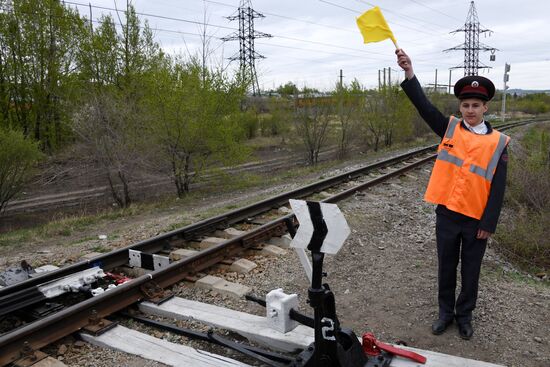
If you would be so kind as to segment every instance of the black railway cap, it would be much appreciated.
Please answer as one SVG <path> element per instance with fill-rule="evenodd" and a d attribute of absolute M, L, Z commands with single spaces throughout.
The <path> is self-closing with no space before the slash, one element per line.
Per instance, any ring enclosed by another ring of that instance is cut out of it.
<path fill-rule="evenodd" d="M 455 96 L 459 99 L 476 98 L 481 100 L 488 101 L 492 99 L 495 93 L 495 87 L 493 83 L 488 79 L 484 77 L 480 76 L 465 76 L 456 82 L 454 86 L 454 92 Z"/>

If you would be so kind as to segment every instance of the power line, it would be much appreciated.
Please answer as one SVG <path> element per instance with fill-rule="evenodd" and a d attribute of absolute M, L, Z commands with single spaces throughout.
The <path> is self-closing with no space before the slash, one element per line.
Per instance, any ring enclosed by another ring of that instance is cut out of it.
<path fill-rule="evenodd" d="M 320 2 L 328 4 L 332 6 L 333 6 L 347 10 L 356 14 L 361 14 L 361 12 L 357 10 L 345 7 L 326 0 L 319 0 Z M 413 30 L 419 32 L 427 34 L 431 36 L 434 36 L 431 33 L 415 28 L 399 23 L 393 22 L 393 24 L 399 25 L 399 26 Z"/>
<path fill-rule="evenodd" d="M 446 28 L 446 26 L 441 25 L 426 21 L 426 20 L 419 18 L 413 17 L 409 15 L 403 15 L 397 12 L 387 8 L 386 8 L 381 7 L 379 8 L 385 12 L 393 14 L 401 18 L 407 19 L 412 19 L 415 21 L 414 23 L 420 24 L 420 22 L 423 23 L 437 26 L 439 28 Z M 375 4 L 362 0 L 355 0 L 355 1 L 372 6 L 376 6 Z"/>
<path fill-rule="evenodd" d="M 333 30 L 336 29 L 347 32 L 356 34 L 357 32 L 349 29 L 331 25 L 310 21 L 278 14 L 268 12 L 261 10 L 262 13 L 267 15 L 272 16 L 303 23 L 326 28 Z M 232 5 L 212 0 L 202 0 L 205 2 L 211 3 L 234 8 L 234 6 Z"/>
<path fill-rule="evenodd" d="M 209 26 L 217 28 L 227 29 L 235 31 L 239 29 L 226 26 L 209 24 L 202 22 L 179 18 L 147 13 L 139 12 L 136 11 L 135 14 L 153 18 L 158 18 L 160 19 L 176 21 L 193 24 L 204 26 Z M 86 8 L 91 7 L 97 9 L 107 10 L 112 11 L 119 13 L 125 13 L 125 10 L 121 10 L 114 8 L 107 7 L 95 5 L 87 4 L 80 3 L 68 1 L 64 1 L 65 4 L 69 4 L 74 5 L 86 7 Z"/>
<path fill-rule="evenodd" d="M 447 14 L 438 10 L 421 3 L 419 1 L 415 0 L 408 0 L 414 3 L 424 7 L 438 13 L 460 22 L 463 21 L 453 16 Z"/>
<path fill-rule="evenodd" d="M 169 29 L 157 28 L 149 27 L 150 30 L 155 31 L 171 33 L 186 35 L 198 36 L 202 36 L 201 34 L 182 31 L 168 30 Z M 20 11 L 19 9 L 18 14 L 35 15 L 39 15 L 39 13 L 37 12 Z M 86 20 L 96 24 L 102 24 L 107 23 L 106 21 L 94 20 L 92 19 Z M 67 16 L 59 15 L 50 15 L 54 18 L 67 18 Z M 115 27 L 120 27 L 119 23 L 113 22 Z M 142 25 L 137 27 L 141 30 L 145 29 Z M 212 37 L 216 39 L 221 40 L 221 37 Z M 6 11 L 8 9 L 2 8 Z"/>
<path fill-rule="evenodd" d="M 284 39 L 313 44 L 336 48 L 340 49 L 351 50 L 362 53 L 371 54 L 385 55 L 386 54 L 363 50 L 327 43 L 307 40 L 293 37 L 289 37 L 275 34 L 273 34 L 273 37 Z M 200 22 L 181 18 L 171 17 L 147 13 L 140 12 L 136 12 L 136 14 L 149 17 L 177 21 L 211 27 L 218 28 L 227 29 L 235 31 L 239 29 L 230 27 Z M 86 4 L 68 1 L 65 1 L 66 4 L 70 4 L 80 6 L 85 6 L 86 8 L 90 6 L 93 8 L 112 11 L 123 13 L 126 11 L 113 8 Z"/>

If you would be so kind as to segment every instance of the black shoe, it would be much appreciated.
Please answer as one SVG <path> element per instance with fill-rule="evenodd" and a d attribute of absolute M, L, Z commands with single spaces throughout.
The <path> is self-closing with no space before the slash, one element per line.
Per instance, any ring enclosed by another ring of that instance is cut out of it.
<path fill-rule="evenodd" d="M 472 336 L 474 331 L 470 322 L 468 322 L 458 323 L 459 337 L 465 340 L 469 340 Z"/>
<path fill-rule="evenodd" d="M 451 318 L 451 320 L 447 320 L 437 319 L 432 325 L 432 332 L 434 335 L 438 335 L 442 334 L 453 321 Z"/>

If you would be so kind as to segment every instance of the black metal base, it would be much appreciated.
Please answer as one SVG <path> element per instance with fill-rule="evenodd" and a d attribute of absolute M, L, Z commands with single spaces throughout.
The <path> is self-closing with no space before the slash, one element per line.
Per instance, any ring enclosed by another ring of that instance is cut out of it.
<path fill-rule="evenodd" d="M 394 356 L 384 351 L 381 351 L 381 354 L 377 356 L 373 356 L 369 357 L 368 362 L 365 366 L 366 367 L 389 367 L 393 357 Z"/>
<path fill-rule="evenodd" d="M 386 367 L 391 364 L 392 356 L 384 352 L 379 356 L 375 357 L 367 357 L 363 351 L 357 337 L 353 331 L 348 329 L 343 329 L 338 332 L 337 337 L 338 342 L 337 351 L 337 357 L 333 361 L 328 354 L 323 354 L 321 361 L 315 363 L 314 359 L 315 343 L 313 343 L 297 357 L 292 365 L 294 367 Z"/>

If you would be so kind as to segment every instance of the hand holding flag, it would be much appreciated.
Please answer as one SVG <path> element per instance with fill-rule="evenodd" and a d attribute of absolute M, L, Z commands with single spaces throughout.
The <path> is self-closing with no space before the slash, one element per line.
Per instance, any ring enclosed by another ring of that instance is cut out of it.
<path fill-rule="evenodd" d="M 378 42 L 390 38 L 393 42 L 396 48 L 399 49 L 395 38 L 382 13 L 379 7 L 377 6 L 360 15 L 356 20 L 359 28 L 363 37 L 365 43 Z"/>

